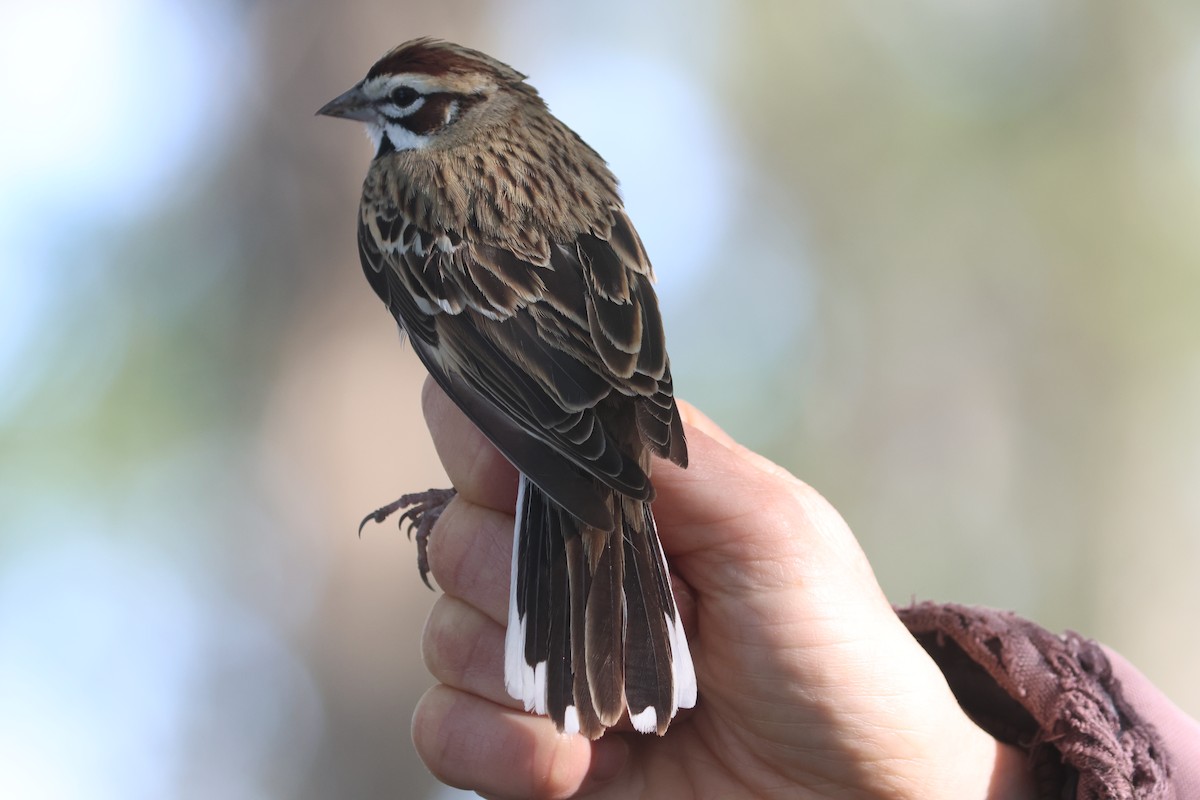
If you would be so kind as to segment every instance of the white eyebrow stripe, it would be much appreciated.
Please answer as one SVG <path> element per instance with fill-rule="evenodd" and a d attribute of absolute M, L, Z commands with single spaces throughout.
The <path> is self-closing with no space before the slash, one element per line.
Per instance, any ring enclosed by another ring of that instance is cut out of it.
<path fill-rule="evenodd" d="M 428 76 L 412 73 L 404 73 L 393 77 L 397 85 L 403 84 L 411 87 L 422 94 L 429 94 L 437 92 L 446 91 L 445 87 L 431 80 Z"/>

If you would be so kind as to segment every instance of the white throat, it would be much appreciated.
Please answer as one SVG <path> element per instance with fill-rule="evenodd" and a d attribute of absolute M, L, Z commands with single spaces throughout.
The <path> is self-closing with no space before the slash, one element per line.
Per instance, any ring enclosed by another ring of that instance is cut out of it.
<path fill-rule="evenodd" d="M 399 151 L 421 149 L 429 143 L 431 136 L 416 134 L 401 125 L 395 124 L 382 124 L 374 122 L 369 122 L 365 124 L 367 134 L 373 145 L 376 153 L 378 153 L 382 144 L 383 138 L 386 135 L 394 150 Z"/>

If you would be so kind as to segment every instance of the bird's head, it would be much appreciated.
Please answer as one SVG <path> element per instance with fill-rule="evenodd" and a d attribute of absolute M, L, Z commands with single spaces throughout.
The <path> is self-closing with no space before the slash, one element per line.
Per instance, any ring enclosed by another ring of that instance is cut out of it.
<path fill-rule="evenodd" d="M 439 40 L 420 38 L 399 45 L 374 64 L 363 80 L 321 108 L 317 114 L 362 121 L 376 148 L 376 156 L 389 152 L 451 146 L 468 140 L 484 129 L 505 123 L 520 104 L 532 101 L 541 106 L 536 91 L 523 81 L 525 76 L 484 53 Z"/>

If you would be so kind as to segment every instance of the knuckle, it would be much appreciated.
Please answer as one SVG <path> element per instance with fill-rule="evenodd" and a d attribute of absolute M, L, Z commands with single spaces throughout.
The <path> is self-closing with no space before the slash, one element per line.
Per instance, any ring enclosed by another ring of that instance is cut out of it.
<path fill-rule="evenodd" d="M 427 554 L 430 571 L 443 591 L 447 591 L 458 577 L 458 566 L 461 561 L 456 551 L 458 541 L 456 520 L 461 511 L 459 500 L 456 496 L 446 507 L 436 521 L 428 537 Z"/>
<path fill-rule="evenodd" d="M 454 627 L 452 617 L 454 610 L 451 606 L 452 600 L 443 594 L 435 603 L 426 621 L 422 634 L 421 650 L 426 669 L 441 682 L 448 682 L 446 678 L 453 678 L 451 672 L 455 663 L 454 654 Z"/>

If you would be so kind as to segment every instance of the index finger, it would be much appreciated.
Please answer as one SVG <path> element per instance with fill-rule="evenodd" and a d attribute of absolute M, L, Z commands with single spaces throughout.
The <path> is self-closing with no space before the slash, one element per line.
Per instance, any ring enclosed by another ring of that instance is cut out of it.
<path fill-rule="evenodd" d="M 431 378 L 427 377 L 422 390 L 423 412 L 439 457 L 447 474 L 460 496 L 472 503 L 511 514 L 515 505 L 517 474 L 515 469 Z"/>

